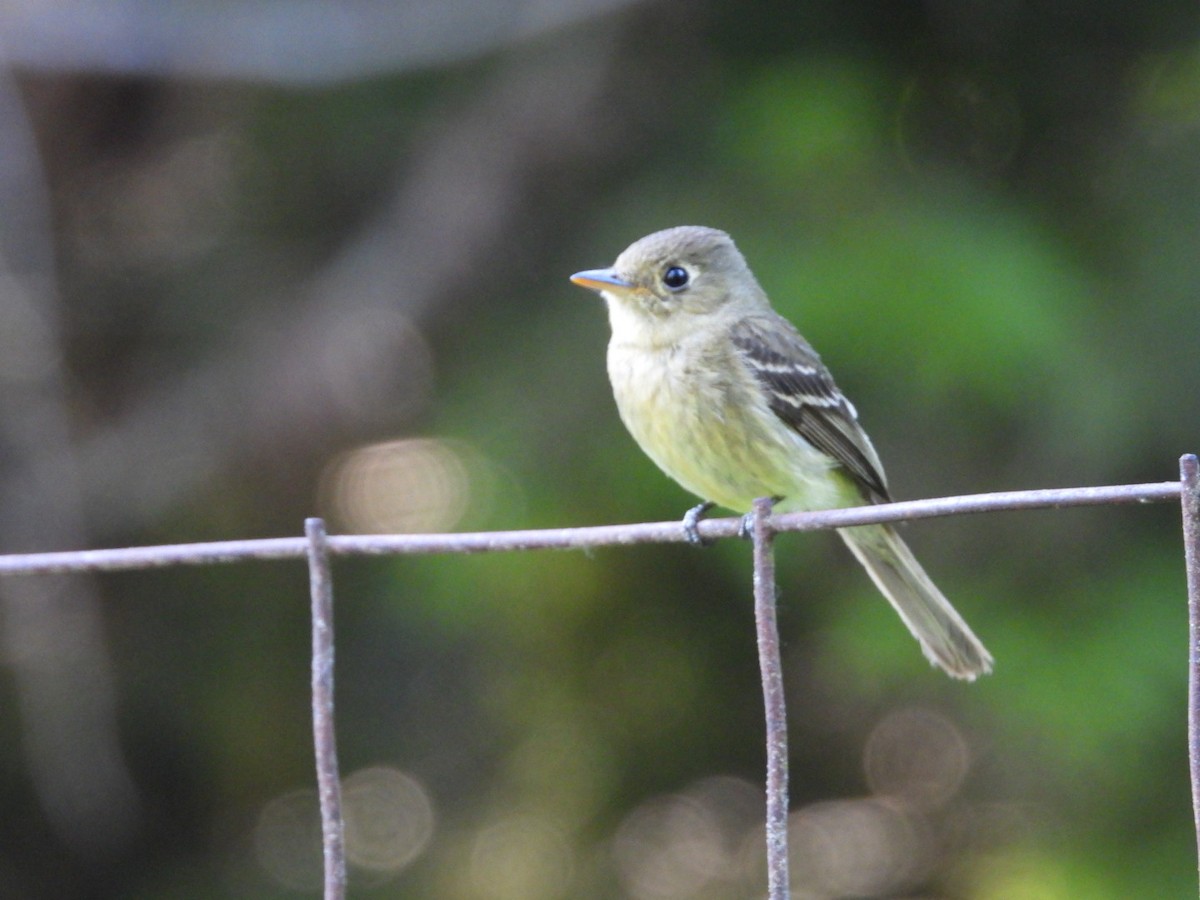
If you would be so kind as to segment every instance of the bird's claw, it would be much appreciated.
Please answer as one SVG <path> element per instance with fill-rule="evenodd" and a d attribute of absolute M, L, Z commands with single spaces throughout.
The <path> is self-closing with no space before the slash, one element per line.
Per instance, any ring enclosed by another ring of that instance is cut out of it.
<path fill-rule="evenodd" d="M 755 514 L 753 510 L 742 516 L 737 533 L 738 537 L 744 540 L 752 540 L 754 537 Z M 772 508 L 785 498 L 781 496 L 774 496 L 769 499 Z"/>
<path fill-rule="evenodd" d="M 707 546 L 713 542 L 699 535 L 698 524 L 704 516 L 715 504 L 709 501 L 705 501 L 688 510 L 682 521 L 683 531 L 688 542 L 694 546 Z"/>
<path fill-rule="evenodd" d="M 738 537 L 743 540 L 752 540 L 754 533 L 754 520 L 755 516 L 753 512 L 748 512 L 741 517 L 737 533 Z"/>

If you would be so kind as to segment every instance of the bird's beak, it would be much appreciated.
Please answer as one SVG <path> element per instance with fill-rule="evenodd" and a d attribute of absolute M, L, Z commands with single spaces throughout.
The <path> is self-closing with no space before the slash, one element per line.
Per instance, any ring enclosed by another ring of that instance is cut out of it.
<path fill-rule="evenodd" d="M 614 269 L 608 269 L 588 270 L 579 272 L 569 277 L 572 282 L 582 287 L 596 291 L 608 291 L 618 293 L 624 293 L 633 289 L 634 285 L 618 276 Z"/>

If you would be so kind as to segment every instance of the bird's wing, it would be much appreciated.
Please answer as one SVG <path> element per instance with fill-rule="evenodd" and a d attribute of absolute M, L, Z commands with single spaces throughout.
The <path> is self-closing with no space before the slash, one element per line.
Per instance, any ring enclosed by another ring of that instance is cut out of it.
<path fill-rule="evenodd" d="M 817 354 L 787 320 L 773 314 L 744 318 L 734 325 L 731 334 L 733 342 L 767 393 L 769 406 L 780 419 L 815 447 L 835 459 L 853 478 L 865 497 L 873 502 L 888 502 L 890 498 L 882 466 L 865 432 L 859 424 L 855 408 L 842 394 Z"/>

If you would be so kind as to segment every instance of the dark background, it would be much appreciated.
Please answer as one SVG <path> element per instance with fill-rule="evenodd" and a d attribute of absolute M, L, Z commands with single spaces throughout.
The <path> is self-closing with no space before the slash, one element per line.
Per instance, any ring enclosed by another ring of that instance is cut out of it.
<path fill-rule="evenodd" d="M 1200 246 L 1200 10 L 1193 2 L 627 3 L 165 3 L 7 7 L 0 93 L 0 553 L 294 535 L 317 513 L 337 532 L 509 529 L 673 519 L 694 502 L 643 458 L 619 423 L 604 375 L 604 305 L 566 281 L 654 229 L 691 222 L 730 230 L 779 309 L 798 323 L 855 401 L 900 497 L 1173 479 L 1197 439 Z M 760 790 L 764 759 L 746 544 L 727 542 L 703 552 L 679 545 L 569 552 L 338 561 L 338 732 L 351 826 L 352 896 L 432 898 L 750 898 L 764 893 Z M 967 686 L 935 672 L 835 537 L 786 535 L 778 541 L 781 622 L 791 710 L 794 897 L 1106 898 L 1195 896 L 1196 865 L 1185 748 L 1186 615 L 1178 509 L 1170 505 L 988 515 L 908 525 L 905 536 L 996 657 L 996 674 Z M 307 576 L 300 562 L 0 581 L 0 896 L 15 898 L 279 898 L 319 892 L 308 690 Z"/>

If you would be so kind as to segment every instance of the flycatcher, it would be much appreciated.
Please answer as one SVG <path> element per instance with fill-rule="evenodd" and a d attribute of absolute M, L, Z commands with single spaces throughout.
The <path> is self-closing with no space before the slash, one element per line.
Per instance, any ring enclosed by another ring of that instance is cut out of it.
<path fill-rule="evenodd" d="M 745 513 L 757 497 L 775 497 L 779 511 L 822 509 L 891 501 L 882 465 L 851 404 L 839 390 L 817 354 L 791 324 L 776 312 L 728 234 L 707 227 L 681 226 L 645 236 L 622 252 L 611 268 L 578 272 L 571 281 L 600 293 L 607 305 L 612 333 L 607 355 L 607 368 L 620 416 L 637 443 L 664 472 L 705 501 L 684 519 L 693 540 L 699 514 L 715 503 Z M 969 680 L 991 671 L 992 657 L 924 571 L 893 527 L 884 524 L 839 529 L 839 534 L 919 642 L 927 658 L 954 677 Z"/>

